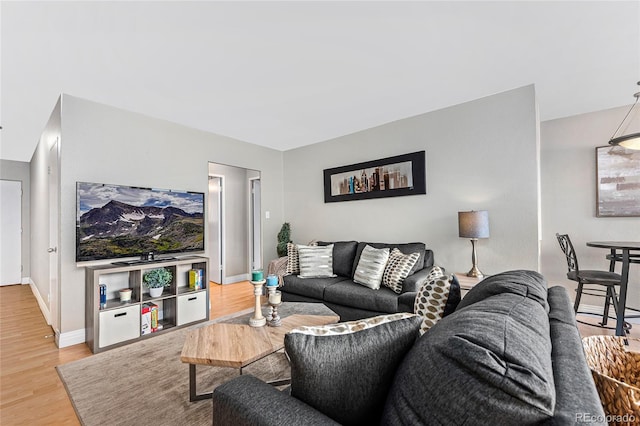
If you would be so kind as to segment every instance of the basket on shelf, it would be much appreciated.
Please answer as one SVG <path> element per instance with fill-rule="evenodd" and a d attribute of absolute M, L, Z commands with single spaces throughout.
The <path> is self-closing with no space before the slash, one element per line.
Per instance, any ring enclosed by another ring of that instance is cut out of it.
<path fill-rule="evenodd" d="M 606 414 L 610 416 L 611 424 L 640 424 L 640 353 L 625 351 L 624 337 L 610 336 L 590 336 L 582 339 L 587 362 L 591 370 L 594 381 Z"/>

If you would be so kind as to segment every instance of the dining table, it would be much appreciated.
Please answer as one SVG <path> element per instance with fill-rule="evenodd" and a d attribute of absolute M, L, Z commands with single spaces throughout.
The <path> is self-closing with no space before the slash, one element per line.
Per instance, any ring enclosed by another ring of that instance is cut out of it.
<path fill-rule="evenodd" d="M 629 268 L 631 263 L 640 263 L 640 241 L 590 241 L 585 244 L 590 247 L 609 249 L 611 253 L 610 257 L 613 259 L 612 264 L 616 261 L 621 261 L 622 265 L 618 307 L 616 315 L 616 336 L 624 336 L 624 324 L 626 305 L 627 294 L 629 279 Z M 619 249 L 622 253 L 617 253 Z"/>

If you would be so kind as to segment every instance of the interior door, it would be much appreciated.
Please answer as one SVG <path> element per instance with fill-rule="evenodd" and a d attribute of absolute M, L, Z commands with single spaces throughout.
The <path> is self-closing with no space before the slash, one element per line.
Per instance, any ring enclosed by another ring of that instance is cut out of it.
<path fill-rule="evenodd" d="M 211 281 L 219 284 L 223 284 L 223 203 L 223 178 L 220 176 L 209 176 L 209 237 L 210 259 L 210 265 Z"/>
<path fill-rule="evenodd" d="M 261 242 L 261 183 L 260 179 L 251 179 L 251 239 L 250 243 L 251 251 L 251 264 L 252 270 L 258 270 L 262 269 Z"/>
<path fill-rule="evenodd" d="M 21 204 L 22 190 L 20 181 L 0 180 L 0 203 L 1 207 L 0 214 L 0 285 L 21 284 Z"/>
<path fill-rule="evenodd" d="M 59 254 L 58 250 L 59 244 L 59 190 L 60 186 L 59 179 L 59 138 L 50 149 L 48 163 L 49 213 L 49 279 L 50 283 L 49 288 L 49 294 L 47 299 L 49 306 L 51 325 L 56 335 L 56 340 L 59 335 L 60 328 L 59 319 Z"/>

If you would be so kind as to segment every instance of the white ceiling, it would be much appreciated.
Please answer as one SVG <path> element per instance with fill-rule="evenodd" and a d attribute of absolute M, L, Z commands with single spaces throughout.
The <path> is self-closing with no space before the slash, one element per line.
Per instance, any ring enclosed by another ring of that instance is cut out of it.
<path fill-rule="evenodd" d="M 0 159 L 29 161 L 40 134 L 61 92 L 281 150 L 306 145 L 525 85 L 535 83 L 541 120 L 545 120 L 631 104 L 640 74 L 640 1 L 618 2 L 238 2 L 1 2 Z"/>

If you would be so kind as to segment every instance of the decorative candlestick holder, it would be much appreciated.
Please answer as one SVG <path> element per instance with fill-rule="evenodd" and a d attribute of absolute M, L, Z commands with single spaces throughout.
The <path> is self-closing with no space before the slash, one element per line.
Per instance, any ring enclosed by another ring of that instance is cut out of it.
<path fill-rule="evenodd" d="M 282 325 L 280 317 L 278 313 L 278 308 L 281 303 L 281 292 L 277 290 L 277 286 L 267 286 L 268 294 L 268 302 L 270 307 L 270 311 L 267 317 L 267 325 L 274 327 L 278 327 Z"/>
<path fill-rule="evenodd" d="M 263 286 L 266 281 L 264 279 L 259 281 L 251 281 L 251 283 L 254 287 L 255 303 L 254 315 L 249 321 L 249 325 L 253 327 L 260 327 L 266 325 L 266 318 L 262 315 L 261 302 L 261 298 L 263 291 Z"/>

